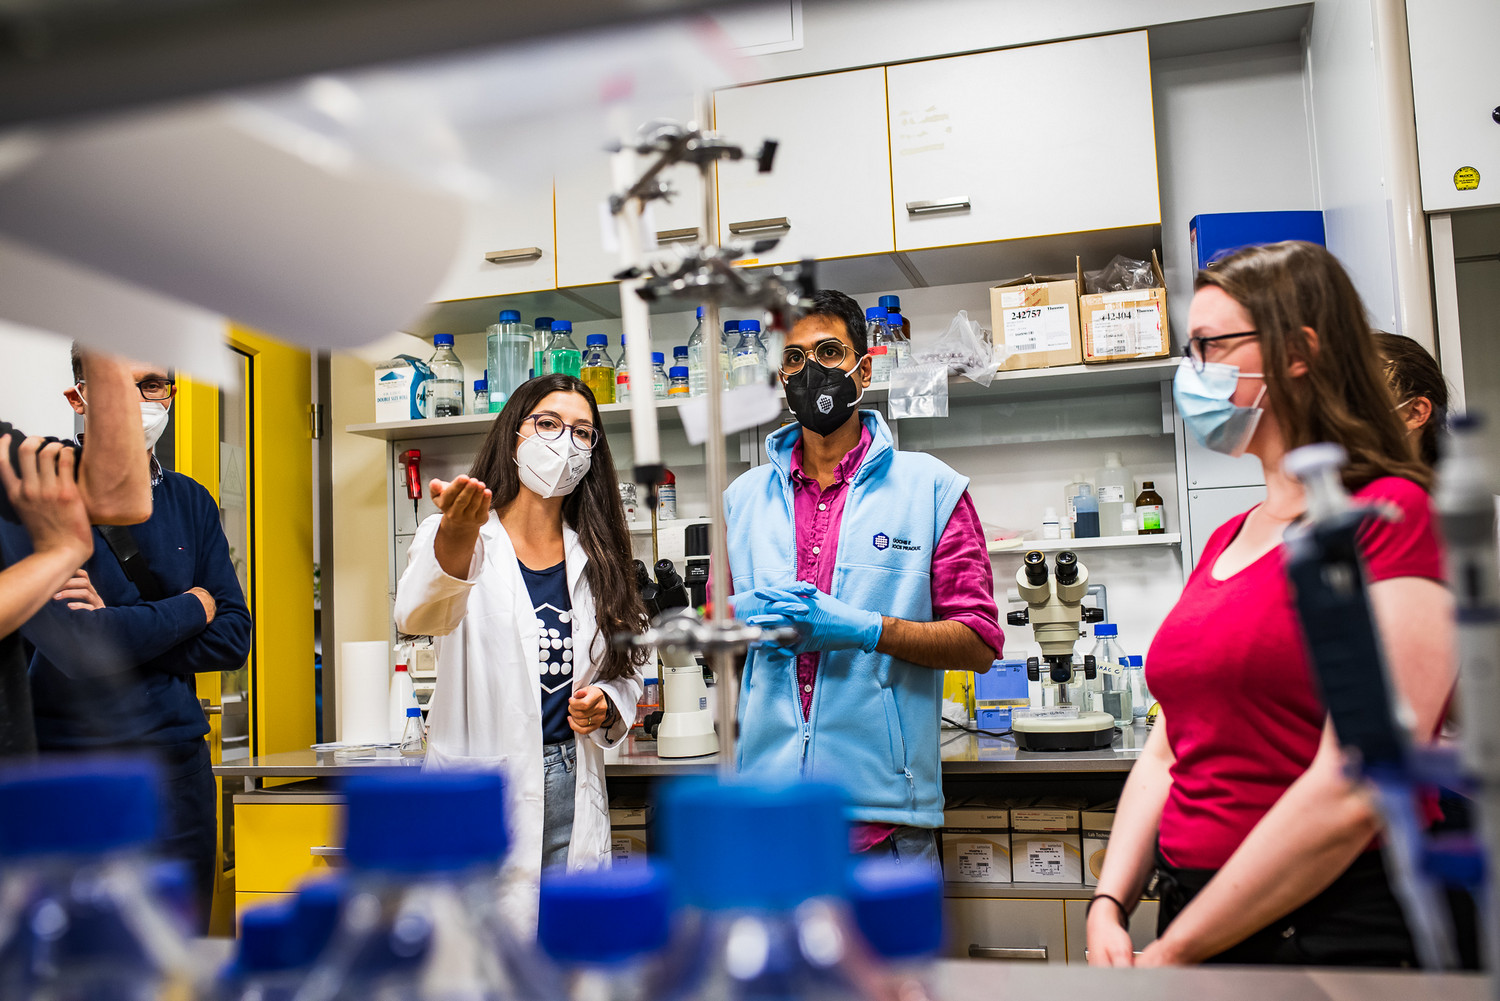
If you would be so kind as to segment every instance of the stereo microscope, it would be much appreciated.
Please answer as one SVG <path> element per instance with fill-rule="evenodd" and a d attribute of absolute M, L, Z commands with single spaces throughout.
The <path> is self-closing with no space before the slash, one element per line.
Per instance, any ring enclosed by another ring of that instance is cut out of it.
<path fill-rule="evenodd" d="M 1058 688 L 1058 706 L 1014 715 L 1011 726 L 1019 749 L 1033 751 L 1098 750 L 1112 746 L 1115 719 L 1108 713 L 1072 707 L 1069 687 L 1077 678 L 1072 652 L 1080 636 L 1080 621 L 1102 621 L 1102 611 L 1081 605 L 1089 587 L 1088 570 L 1071 550 L 1057 553 L 1054 572 L 1050 573 L 1044 552 L 1035 549 L 1026 553 L 1016 577 L 1019 594 L 1029 607 L 1007 615 L 1008 624 L 1022 626 L 1030 624 L 1043 656 L 1027 660 L 1028 677 L 1032 682 L 1041 680 L 1042 660 L 1046 663 L 1049 678 Z M 1080 669 L 1089 681 L 1097 677 L 1093 655 L 1087 655 Z"/>

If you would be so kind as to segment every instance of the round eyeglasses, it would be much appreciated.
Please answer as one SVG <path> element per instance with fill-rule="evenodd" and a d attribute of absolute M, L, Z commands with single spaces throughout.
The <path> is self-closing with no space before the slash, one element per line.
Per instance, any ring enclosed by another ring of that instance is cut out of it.
<path fill-rule="evenodd" d="M 560 416 L 550 412 L 543 412 L 530 415 L 523 419 L 522 423 L 531 422 L 536 435 L 547 441 L 559 440 L 565 432 L 570 431 L 574 445 L 582 451 L 591 452 L 602 437 L 602 433 L 590 424 L 568 424 L 562 420 Z"/>
<path fill-rule="evenodd" d="M 780 371 L 783 376 L 791 377 L 801 371 L 805 366 L 807 358 L 811 356 L 817 363 L 829 368 L 841 368 L 846 359 L 854 355 L 854 349 L 846 343 L 835 338 L 829 338 L 815 343 L 810 352 L 798 347 L 789 346 L 783 350 Z"/>

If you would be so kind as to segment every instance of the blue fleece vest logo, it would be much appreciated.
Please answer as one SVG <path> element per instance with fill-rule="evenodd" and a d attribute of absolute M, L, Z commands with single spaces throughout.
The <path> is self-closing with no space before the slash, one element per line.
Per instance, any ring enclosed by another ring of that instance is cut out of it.
<path fill-rule="evenodd" d="M 885 551 L 890 545 L 890 537 L 884 533 L 876 533 L 873 538 L 873 545 L 876 550 Z"/>

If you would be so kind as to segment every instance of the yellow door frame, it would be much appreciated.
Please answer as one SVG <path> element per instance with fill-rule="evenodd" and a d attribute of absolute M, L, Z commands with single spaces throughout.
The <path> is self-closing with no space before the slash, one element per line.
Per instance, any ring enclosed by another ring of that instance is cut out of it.
<path fill-rule="evenodd" d="M 248 441 L 246 472 L 250 493 L 251 531 L 247 601 L 254 625 L 250 698 L 250 752 L 253 757 L 308 747 L 315 739 L 313 584 L 312 459 L 308 417 L 311 401 L 311 355 L 245 328 L 229 326 L 225 343 L 249 357 L 250 383 L 246 390 Z M 201 483 L 219 501 L 220 492 L 220 394 L 216 387 L 180 375 L 174 408 L 177 470 Z M 233 872 L 225 873 L 221 850 L 211 931 L 226 935 L 232 927 L 234 893 Z M 222 708 L 221 675 L 207 672 L 196 676 L 198 696 Z M 222 715 L 211 714 L 209 741 L 214 764 L 222 763 Z M 216 782 L 219 831 L 224 831 L 222 779 Z"/>

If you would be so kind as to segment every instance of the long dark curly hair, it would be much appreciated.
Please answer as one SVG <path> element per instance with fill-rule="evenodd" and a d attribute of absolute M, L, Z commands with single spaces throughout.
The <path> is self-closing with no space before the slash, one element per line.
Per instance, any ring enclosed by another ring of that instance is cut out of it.
<path fill-rule="evenodd" d="M 470 474 L 492 489 L 494 510 L 501 511 L 515 499 L 521 489 L 516 454 L 521 424 L 551 392 L 571 392 L 582 396 L 589 404 L 592 421 L 599 433 L 588 472 L 573 491 L 563 499 L 563 518 L 578 534 L 588 558 L 585 575 L 593 594 L 600 638 L 644 631 L 648 623 L 645 607 L 636 589 L 630 536 L 618 490 L 616 472 L 594 395 L 580 379 L 564 374 L 548 374 L 531 379 L 517 388 L 495 419 L 477 455 Z M 630 675 L 647 660 L 644 649 L 621 650 L 605 643 L 602 656 L 591 650 L 591 658 L 599 662 L 598 677 L 606 681 Z"/>

